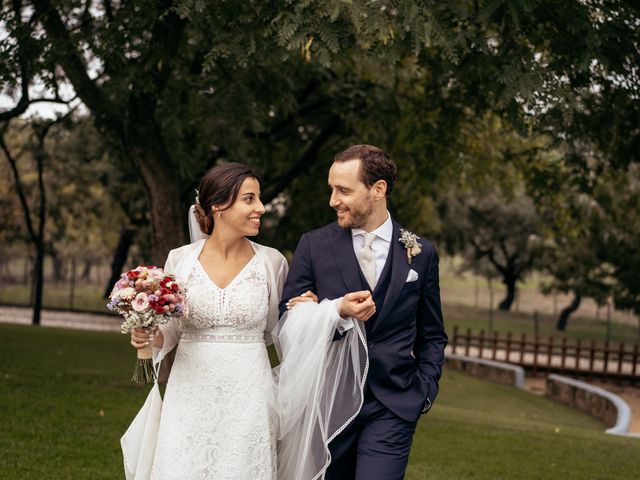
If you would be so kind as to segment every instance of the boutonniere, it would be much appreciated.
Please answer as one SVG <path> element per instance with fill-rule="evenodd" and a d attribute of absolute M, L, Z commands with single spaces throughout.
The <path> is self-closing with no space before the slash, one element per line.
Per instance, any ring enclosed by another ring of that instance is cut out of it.
<path fill-rule="evenodd" d="M 414 234 L 404 229 L 400 229 L 401 236 L 400 236 L 399 240 L 403 245 L 406 250 L 407 254 L 407 259 L 410 266 L 414 257 L 420 254 L 422 250 L 422 245 L 418 241 L 418 237 Z"/>

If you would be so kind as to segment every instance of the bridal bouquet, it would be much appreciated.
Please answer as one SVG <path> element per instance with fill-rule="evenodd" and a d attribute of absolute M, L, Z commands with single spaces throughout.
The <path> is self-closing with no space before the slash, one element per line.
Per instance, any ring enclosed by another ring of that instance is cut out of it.
<path fill-rule="evenodd" d="M 160 268 L 153 266 L 140 266 L 123 274 L 113 287 L 107 308 L 123 316 L 124 320 L 121 326 L 122 334 L 129 334 L 133 328 L 154 328 L 159 325 L 166 323 L 172 318 L 182 317 L 185 307 L 184 292 L 177 282 L 174 276 L 166 273 Z M 132 380 L 136 382 L 149 382 L 153 381 L 152 346 L 150 345 L 142 349 L 138 349 L 138 358 Z"/>

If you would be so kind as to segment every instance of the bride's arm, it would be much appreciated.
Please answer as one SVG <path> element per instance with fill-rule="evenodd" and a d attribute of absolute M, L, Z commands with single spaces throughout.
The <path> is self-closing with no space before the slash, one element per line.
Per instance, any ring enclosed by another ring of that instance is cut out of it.
<path fill-rule="evenodd" d="M 177 344 L 181 336 L 181 332 L 179 326 L 179 318 L 173 318 L 167 323 L 159 326 L 153 338 L 154 356 L 154 363 L 157 363 L 163 359 L 165 355 L 171 351 Z M 170 251 L 164 266 L 165 272 L 174 274 L 177 266 L 174 251 Z"/>

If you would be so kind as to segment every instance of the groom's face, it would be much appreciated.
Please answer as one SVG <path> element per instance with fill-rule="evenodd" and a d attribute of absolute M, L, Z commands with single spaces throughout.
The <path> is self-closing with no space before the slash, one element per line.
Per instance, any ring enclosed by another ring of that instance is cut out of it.
<path fill-rule="evenodd" d="M 329 205 L 337 211 L 337 220 L 340 227 L 345 228 L 362 228 L 374 210 L 374 205 L 370 189 L 360 179 L 360 159 L 356 159 L 343 162 L 334 162 L 330 169 L 328 180 L 331 195 Z"/>

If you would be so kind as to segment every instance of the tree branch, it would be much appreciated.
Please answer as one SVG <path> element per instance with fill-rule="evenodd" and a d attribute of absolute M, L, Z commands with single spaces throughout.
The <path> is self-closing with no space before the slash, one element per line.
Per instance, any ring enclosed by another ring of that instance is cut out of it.
<path fill-rule="evenodd" d="M 37 236 L 32 222 L 30 210 L 22 184 L 17 166 L 17 161 L 12 155 L 4 140 L 4 136 L 9 126 L 9 122 L 6 122 L 0 131 L 0 146 L 9 164 L 12 171 L 15 186 L 23 212 L 29 236 L 33 243 L 37 243 Z"/>
<path fill-rule="evenodd" d="M 142 62 L 145 66 L 150 78 L 159 93 L 163 90 L 173 69 L 171 64 L 172 60 L 176 57 L 187 21 L 178 15 L 176 9 L 172 8 L 172 1 L 167 0 L 159 7 L 165 11 L 160 13 L 152 29 L 151 38 L 147 52 Z"/>
<path fill-rule="evenodd" d="M 96 83 L 89 77 L 85 63 L 75 44 L 72 40 L 58 12 L 49 0 L 34 0 L 33 3 L 39 20 L 43 26 L 51 43 L 61 54 L 57 56 L 57 61 L 64 70 L 78 95 L 92 112 L 96 119 L 97 123 L 106 126 L 121 139 L 124 139 L 124 128 L 116 109 Z"/>
<path fill-rule="evenodd" d="M 263 196 L 263 203 L 267 204 L 271 201 L 279 194 L 290 185 L 290 184 L 307 166 L 315 161 L 319 151 L 332 135 L 338 128 L 340 124 L 340 118 L 336 115 L 332 115 L 325 127 L 309 146 L 302 156 L 298 159 L 290 169 L 278 178 L 271 182 L 271 186 L 265 192 Z"/>
<path fill-rule="evenodd" d="M 31 80 L 28 67 L 29 63 L 23 49 L 23 45 L 18 41 L 18 59 L 20 71 L 21 83 L 21 96 L 15 107 L 9 110 L 0 113 L 0 121 L 7 121 L 24 113 L 30 104 L 29 93 L 29 85 Z M 13 1 L 13 10 L 17 22 L 21 23 L 22 5 L 21 1 Z"/>

